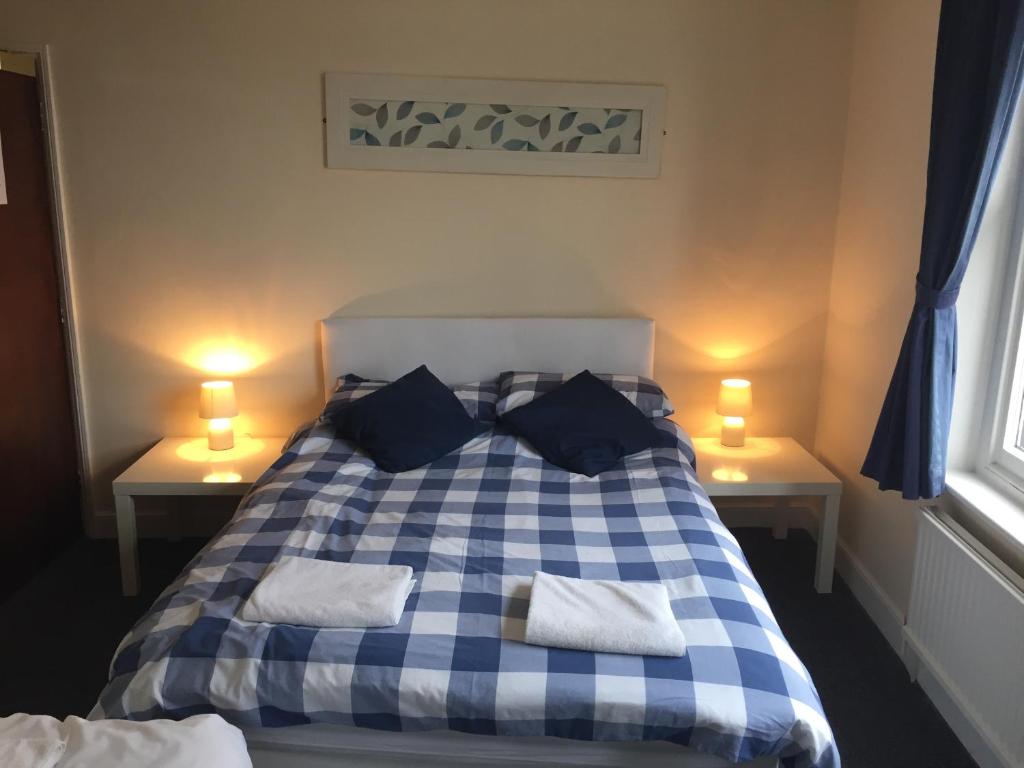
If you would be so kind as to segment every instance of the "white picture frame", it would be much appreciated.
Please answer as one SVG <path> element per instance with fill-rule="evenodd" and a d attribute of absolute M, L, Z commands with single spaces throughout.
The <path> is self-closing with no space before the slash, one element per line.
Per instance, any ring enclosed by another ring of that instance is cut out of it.
<path fill-rule="evenodd" d="M 393 170 L 501 174 L 654 178 L 659 175 L 664 124 L 665 90 L 662 86 L 433 78 L 329 72 L 325 74 L 326 166 L 338 169 Z M 459 102 L 470 105 L 527 105 L 532 108 L 553 107 L 640 110 L 641 122 L 638 152 L 628 154 L 558 151 L 515 151 L 453 148 L 443 149 L 415 146 L 359 145 L 350 140 L 353 122 L 359 119 L 350 106 L 355 102 L 390 102 L 395 101 L 446 103 Z"/>

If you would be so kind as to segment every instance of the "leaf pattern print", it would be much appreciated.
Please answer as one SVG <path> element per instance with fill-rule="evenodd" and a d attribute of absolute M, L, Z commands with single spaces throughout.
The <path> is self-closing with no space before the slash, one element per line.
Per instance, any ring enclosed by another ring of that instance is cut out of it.
<path fill-rule="evenodd" d="M 605 130 L 621 126 L 626 120 L 626 114 L 617 114 L 609 117 L 605 123 Z"/>
<path fill-rule="evenodd" d="M 406 148 L 434 148 L 593 154 L 638 154 L 641 145 L 643 112 L 637 109 L 559 106 L 540 106 L 436 101 L 353 99 L 348 102 L 348 135 L 350 144 L 374 147 L 384 146 L 392 150 Z"/>

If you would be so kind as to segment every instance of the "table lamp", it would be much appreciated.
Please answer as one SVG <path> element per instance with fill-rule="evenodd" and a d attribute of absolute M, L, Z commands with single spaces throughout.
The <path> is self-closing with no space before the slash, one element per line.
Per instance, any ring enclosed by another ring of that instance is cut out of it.
<path fill-rule="evenodd" d="M 721 381 L 716 411 L 723 416 L 723 421 L 721 433 L 721 442 L 724 447 L 743 447 L 745 443 L 745 417 L 752 412 L 752 394 L 750 381 L 743 379 L 726 379 Z"/>
<path fill-rule="evenodd" d="M 209 420 L 208 429 L 208 446 L 210 450 L 225 450 L 234 447 L 233 429 L 231 419 L 238 415 L 233 383 L 229 381 L 210 381 L 202 383 L 200 397 L 200 418 Z"/>

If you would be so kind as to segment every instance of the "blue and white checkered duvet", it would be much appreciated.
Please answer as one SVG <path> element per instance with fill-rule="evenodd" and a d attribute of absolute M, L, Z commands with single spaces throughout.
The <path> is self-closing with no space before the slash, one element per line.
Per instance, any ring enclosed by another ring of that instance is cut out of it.
<path fill-rule="evenodd" d="M 111 678 L 93 715 L 145 719 L 215 711 L 238 726 L 281 726 L 317 722 L 399 730 L 448 729 L 486 734 L 556 736 L 589 740 L 668 740 L 736 761 L 779 754 L 784 765 L 833 767 L 840 761 L 809 674 L 786 642 L 735 540 L 722 524 L 693 473 L 689 442 L 675 424 L 659 418 L 659 428 L 676 432 L 679 445 L 630 456 L 622 468 L 589 479 L 548 465 L 524 443 L 497 427 L 428 467 L 396 475 L 379 472 L 366 456 L 319 428 L 290 448 L 259 481 L 226 528 L 202 551 L 124 640 L 112 663 Z M 666 585 L 689 649 L 683 658 L 642 657 L 542 648 L 522 643 L 531 577 L 535 570 L 592 579 L 659 580 Z M 399 625 L 384 630 L 330 630 L 243 622 L 236 616 L 269 562 L 287 553 L 343 561 L 410 565 L 418 581 Z"/>

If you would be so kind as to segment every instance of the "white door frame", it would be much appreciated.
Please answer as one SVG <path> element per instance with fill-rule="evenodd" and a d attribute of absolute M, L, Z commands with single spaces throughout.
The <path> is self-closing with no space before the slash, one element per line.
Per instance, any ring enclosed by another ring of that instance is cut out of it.
<path fill-rule="evenodd" d="M 53 235 L 56 251 L 54 256 L 57 269 L 63 327 L 76 436 L 78 447 L 81 509 L 83 528 L 87 535 L 91 535 L 90 525 L 92 501 L 89 481 L 91 477 L 90 455 L 84 409 L 85 398 L 79 359 L 80 348 L 76 310 L 73 298 L 70 252 L 67 235 L 68 230 L 64 202 L 62 164 L 48 44 L 9 44 L 0 38 L 0 51 L 18 54 L 35 55 L 37 62 L 37 78 L 42 109 L 49 180 Z"/>

